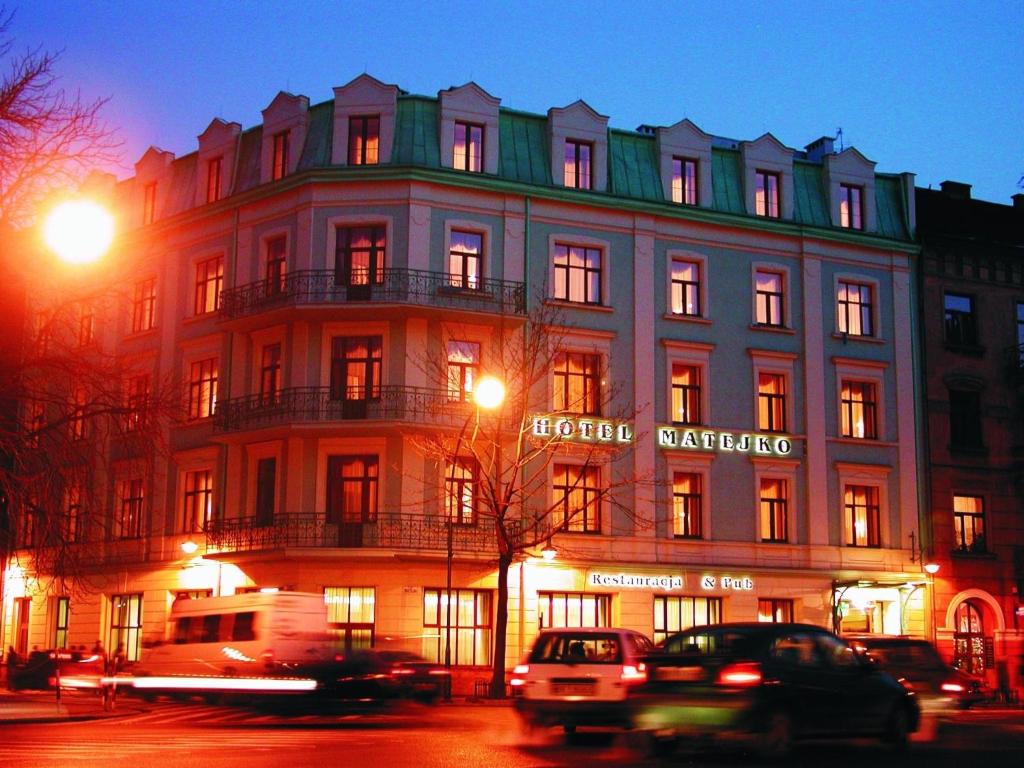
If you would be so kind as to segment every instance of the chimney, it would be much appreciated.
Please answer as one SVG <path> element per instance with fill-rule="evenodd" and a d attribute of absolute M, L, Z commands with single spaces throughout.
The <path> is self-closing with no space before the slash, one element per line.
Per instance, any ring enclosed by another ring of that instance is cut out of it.
<path fill-rule="evenodd" d="M 960 200 L 967 200 L 971 199 L 971 193 L 972 185 L 961 182 L 946 180 L 940 183 L 941 190 L 950 198 Z"/>
<path fill-rule="evenodd" d="M 825 155 L 834 154 L 834 137 L 823 136 L 804 147 L 809 161 L 816 162 L 821 162 Z"/>
<path fill-rule="evenodd" d="M 636 129 L 636 133 L 643 135 L 652 136 L 656 135 L 657 129 L 655 126 L 647 124 L 640 124 Z"/>
<path fill-rule="evenodd" d="M 1015 210 L 1020 210 L 1024 209 L 1024 193 L 1018 193 L 1011 196 L 1011 199 Z"/>

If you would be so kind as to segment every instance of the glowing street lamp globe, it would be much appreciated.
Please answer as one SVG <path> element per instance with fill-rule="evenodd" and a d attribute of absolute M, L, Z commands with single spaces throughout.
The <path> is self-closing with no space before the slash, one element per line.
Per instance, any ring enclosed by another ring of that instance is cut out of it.
<path fill-rule="evenodd" d="M 114 221 L 110 213 L 101 206 L 93 202 L 84 200 L 72 200 L 59 204 L 47 217 L 44 227 L 44 237 L 47 244 L 58 256 L 63 261 L 70 264 L 86 264 L 94 262 L 106 252 L 112 243 L 114 232 Z"/>
<path fill-rule="evenodd" d="M 505 386 L 501 381 L 492 376 L 484 376 L 479 381 L 474 391 L 474 398 L 476 403 L 482 408 L 489 410 L 499 407 L 505 398 Z"/>

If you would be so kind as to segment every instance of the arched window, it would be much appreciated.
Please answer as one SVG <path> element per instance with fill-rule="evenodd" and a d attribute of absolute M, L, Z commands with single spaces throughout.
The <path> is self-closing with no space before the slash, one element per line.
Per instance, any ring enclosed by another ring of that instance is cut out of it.
<path fill-rule="evenodd" d="M 954 666 L 970 674 L 982 674 L 985 669 L 985 636 L 983 619 L 981 609 L 975 604 L 970 601 L 965 601 L 957 607 L 955 615 L 954 654 Z"/>

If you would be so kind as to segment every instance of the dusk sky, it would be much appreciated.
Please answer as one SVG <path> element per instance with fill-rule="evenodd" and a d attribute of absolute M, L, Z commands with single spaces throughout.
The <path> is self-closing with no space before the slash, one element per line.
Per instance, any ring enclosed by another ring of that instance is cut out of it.
<path fill-rule="evenodd" d="M 999 2 L 727 2 L 487 2 L 278 2 L 45 0 L 8 3 L 18 13 L 10 30 L 18 49 L 33 47 L 65 51 L 57 69 L 63 85 L 88 97 L 109 96 L 105 117 L 120 129 L 124 143 L 123 178 L 151 144 L 183 156 L 197 148 L 196 138 L 215 116 L 251 127 L 280 89 L 309 96 L 311 105 L 333 98 L 332 90 L 364 72 L 413 93 L 430 95 L 472 79 L 509 108 L 541 113 L 581 98 L 609 119 L 611 127 L 631 130 L 640 124 L 670 125 L 687 116 L 706 132 L 736 139 L 755 139 L 768 130 L 786 145 L 797 149 L 841 127 L 845 146 L 855 146 L 884 172 L 914 171 L 921 187 L 952 179 L 973 184 L 975 197 L 1009 204 L 1024 169 L 1024 1 Z"/>

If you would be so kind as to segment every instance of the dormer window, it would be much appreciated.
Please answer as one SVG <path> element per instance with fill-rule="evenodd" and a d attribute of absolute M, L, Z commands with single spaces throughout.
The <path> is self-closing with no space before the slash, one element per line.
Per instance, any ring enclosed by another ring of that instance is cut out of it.
<path fill-rule="evenodd" d="M 673 202 L 688 205 L 698 205 L 698 161 L 692 158 L 678 157 L 672 157 L 672 178 L 671 189 Z"/>
<path fill-rule="evenodd" d="M 476 124 L 456 121 L 455 126 L 453 168 L 460 170 L 474 172 L 483 172 L 483 151 L 484 127 Z"/>
<path fill-rule="evenodd" d="M 863 203 L 863 190 L 860 186 L 848 184 L 840 184 L 840 227 L 860 230 L 864 228 Z"/>
<path fill-rule="evenodd" d="M 758 170 L 755 173 L 755 215 L 764 217 L 775 218 L 780 218 L 780 174 Z"/>
<path fill-rule="evenodd" d="M 273 135 L 272 173 L 271 180 L 278 180 L 284 177 L 288 173 L 289 158 L 288 149 L 289 131 L 283 131 Z"/>
<path fill-rule="evenodd" d="M 222 157 L 217 157 L 209 160 L 207 167 L 207 184 L 206 203 L 214 202 L 220 199 L 222 163 Z"/>
<path fill-rule="evenodd" d="M 145 225 L 152 224 L 155 219 L 156 196 L 157 186 L 157 182 L 152 182 L 145 185 L 143 191 L 143 214 L 142 223 Z"/>
<path fill-rule="evenodd" d="M 564 168 L 564 185 L 571 188 L 592 189 L 591 161 L 593 148 L 591 142 L 583 142 L 569 139 L 565 141 Z"/>
<path fill-rule="evenodd" d="M 379 163 L 380 125 L 380 116 L 357 116 L 349 118 L 348 165 L 375 165 Z"/>

